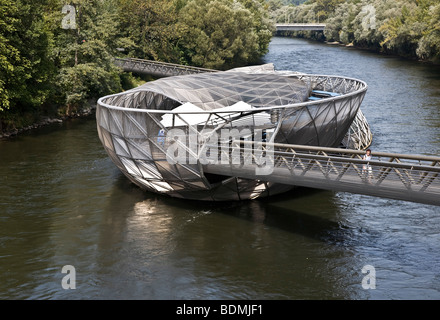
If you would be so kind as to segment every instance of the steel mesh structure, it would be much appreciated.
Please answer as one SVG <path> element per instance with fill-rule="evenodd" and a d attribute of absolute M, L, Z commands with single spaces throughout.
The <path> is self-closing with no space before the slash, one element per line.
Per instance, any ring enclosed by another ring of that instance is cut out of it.
<path fill-rule="evenodd" d="M 260 178 L 268 181 L 327 190 L 348 192 L 435 205 L 440 206 L 440 157 L 434 156 L 400 154 L 396 153 L 374 152 L 372 159 L 364 159 L 365 151 L 352 149 L 332 148 L 301 145 L 269 143 L 262 144 L 262 149 L 269 152 L 252 152 L 256 142 L 235 140 L 229 149 L 220 152 L 227 152 L 228 159 L 240 158 L 245 165 L 234 165 L 230 163 L 220 163 L 203 165 L 203 171 L 212 173 L 235 176 L 243 178 Z M 266 163 L 272 163 L 270 174 L 258 177 L 255 170 L 259 162 L 258 156 L 266 156 Z M 247 161 L 245 159 L 249 156 L 253 157 Z"/>
<path fill-rule="evenodd" d="M 150 191 L 167 194 L 176 197 L 215 201 L 249 199 L 275 194 L 289 190 L 293 186 L 250 179 L 246 179 L 203 172 L 203 160 L 222 161 L 215 149 L 227 148 L 231 141 L 236 139 L 330 147 L 338 147 L 344 142 L 353 122 L 358 116 L 359 108 L 368 86 L 360 80 L 334 76 L 312 75 L 275 71 L 267 67 L 234 69 L 229 71 L 178 76 L 165 78 L 150 82 L 132 90 L 99 99 L 96 113 L 98 134 L 103 146 L 116 166 L 135 184 Z M 310 101 L 312 90 L 331 92 L 334 96 Z"/>

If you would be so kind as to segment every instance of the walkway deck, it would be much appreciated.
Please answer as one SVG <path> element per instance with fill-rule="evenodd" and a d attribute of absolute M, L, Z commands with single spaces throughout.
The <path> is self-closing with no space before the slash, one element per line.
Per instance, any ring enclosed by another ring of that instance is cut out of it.
<path fill-rule="evenodd" d="M 130 72 L 142 74 L 146 74 L 151 75 L 157 77 L 163 77 L 183 75 L 200 73 L 211 72 L 216 72 L 217 70 L 188 66 L 148 60 L 132 58 L 115 58 L 114 63 L 118 66 L 122 68 L 126 72 Z"/>
<path fill-rule="evenodd" d="M 435 205 L 440 205 L 440 157 L 417 155 L 408 155 L 378 152 L 373 153 L 373 160 L 368 162 L 362 159 L 364 152 L 360 151 L 335 148 L 328 148 L 299 145 L 273 144 L 263 144 L 257 145 L 252 142 L 235 142 L 235 145 L 223 153 L 223 160 L 226 155 L 229 162 L 203 165 L 203 171 L 208 173 L 252 179 L 258 179 L 264 181 L 336 191 L 348 192 Z"/>

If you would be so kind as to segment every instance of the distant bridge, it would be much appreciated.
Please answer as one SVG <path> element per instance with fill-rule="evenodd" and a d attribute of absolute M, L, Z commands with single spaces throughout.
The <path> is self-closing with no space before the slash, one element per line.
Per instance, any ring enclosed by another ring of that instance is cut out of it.
<path fill-rule="evenodd" d="M 285 24 L 278 23 L 280 24 L 276 24 L 276 30 L 279 31 L 322 31 L 326 28 L 326 24 L 314 23 L 283 23 Z"/>

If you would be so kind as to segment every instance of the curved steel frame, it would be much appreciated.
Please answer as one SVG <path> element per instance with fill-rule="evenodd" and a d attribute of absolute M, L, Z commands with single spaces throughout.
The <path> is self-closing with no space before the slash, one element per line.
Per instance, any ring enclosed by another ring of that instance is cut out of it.
<path fill-rule="evenodd" d="M 314 101 L 276 105 L 275 103 L 250 109 L 233 109 L 234 103 L 252 100 L 258 93 L 248 97 L 253 88 L 242 89 L 247 85 L 240 82 L 237 86 L 242 92 L 227 101 L 226 110 L 218 109 L 190 111 L 173 111 L 172 109 L 192 100 L 191 91 L 196 96 L 199 92 L 194 87 L 188 86 L 194 80 L 193 75 L 166 78 L 158 84 L 154 81 L 138 88 L 121 93 L 99 98 L 96 116 L 98 133 L 105 149 L 114 163 L 132 182 L 144 189 L 177 197 L 206 200 L 233 200 L 248 199 L 275 194 L 289 190 L 292 186 L 251 179 L 243 179 L 232 176 L 210 175 L 204 173 L 200 159 L 213 149 L 213 144 L 218 148 L 225 146 L 233 139 L 240 138 L 246 140 L 257 139 L 259 134 L 263 141 L 270 142 L 335 147 L 341 144 L 356 116 L 367 89 L 366 83 L 356 79 L 332 76 L 274 72 L 279 76 L 298 79 L 311 84 L 313 89 L 337 92 L 342 95 Z M 181 152 L 179 161 L 170 161 L 170 149 Z M 206 101 L 212 102 L 217 91 L 213 88 L 213 95 L 205 97 Z M 215 73 L 197 75 L 202 81 Z M 168 117 L 172 125 L 164 125 L 164 117 Z M 200 97 L 196 97 L 198 106 L 203 106 Z M 204 119 L 197 124 L 193 123 L 194 118 Z M 265 78 L 263 73 L 254 76 Z M 218 93 L 226 88 L 218 87 Z M 220 73 L 231 75 L 230 71 Z"/>

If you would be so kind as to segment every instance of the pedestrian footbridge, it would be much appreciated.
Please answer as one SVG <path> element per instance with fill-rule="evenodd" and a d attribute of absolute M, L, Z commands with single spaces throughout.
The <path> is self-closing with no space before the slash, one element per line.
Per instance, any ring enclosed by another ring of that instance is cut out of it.
<path fill-rule="evenodd" d="M 235 141 L 229 149 L 222 150 L 217 163 L 203 165 L 203 171 L 207 173 L 273 182 L 291 185 L 354 193 L 402 200 L 435 205 L 440 205 L 440 157 L 379 152 L 373 153 L 373 160 L 368 161 L 362 160 L 364 151 L 335 148 L 329 148 L 299 145 L 259 143 L 248 141 Z"/>
<path fill-rule="evenodd" d="M 139 74 L 145 74 L 150 75 L 156 77 L 163 77 L 184 75 L 201 73 L 212 72 L 216 72 L 217 70 L 196 67 L 155 61 L 142 59 L 132 58 L 115 58 L 114 63 L 121 68 L 126 72 L 131 72 Z"/>
<path fill-rule="evenodd" d="M 252 199 L 289 190 L 294 186 L 299 186 L 377 196 L 440 206 L 440 157 L 379 152 L 374 152 L 372 161 L 363 160 L 364 150 L 371 144 L 371 132 L 359 108 L 367 87 L 361 80 L 339 77 L 268 71 L 264 65 L 247 72 L 243 69 L 223 72 L 215 70 L 131 58 L 114 60 L 123 70 L 162 77 L 197 74 L 196 76 L 174 77 L 167 81 L 157 80 L 126 92 L 101 98 L 98 102 L 97 113 L 99 137 L 112 160 L 129 179 L 146 190 L 183 198 L 220 201 L 240 199 Z M 246 138 L 221 141 L 222 149 L 218 150 L 219 145 L 209 146 L 216 139 L 204 139 L 205 130 L 215 133 L 228 126 L 244 133 L 250 128 L 282 134 L 280 140 L 270 139 L 257 142 Z M 313 89 L 338 95 L 321 98 L 311 97 L 306 101 L 295 103 L 289 100 L 294 92 L 293 81 L 313 84 Z M 169 150 L 178 145 L 195 163 L 172 163 L 168 161 Z M 319 147 L 315 145 L 331 145 L 332 141 L 340 141 L 350 125 L 340 148 Z M 181 109 L 192 102 L 211 110 Z M 184 139 L 174 141 L 176 129 Z M 245 103 L 246 109 L 236 107 L 238 103 Z"/>

